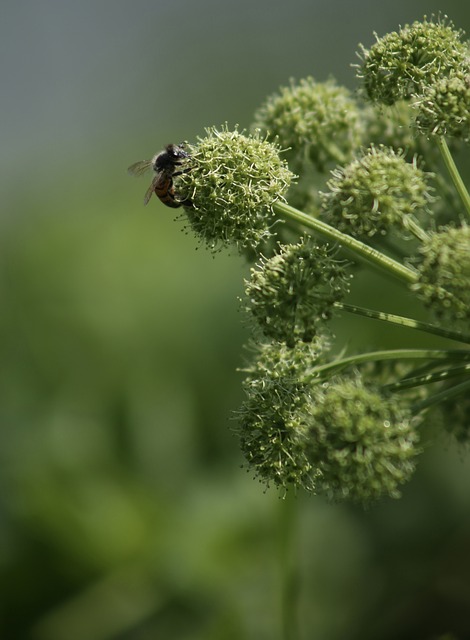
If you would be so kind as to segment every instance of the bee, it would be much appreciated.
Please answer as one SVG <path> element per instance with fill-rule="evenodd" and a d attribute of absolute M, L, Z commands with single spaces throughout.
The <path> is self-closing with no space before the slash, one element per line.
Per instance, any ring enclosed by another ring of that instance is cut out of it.
<path fill-rule="evenodd" d="M 163 151 L 155 155 L 152 159 L 140 161 L 133 164 L 127 169 L 131 175 L 138 176 L 145 174 L 148 170 L 152 169 L 155 173 L 151 183 L 144 196 L 144 205 L 148 203 L 153 193 L 159 198 L 162 203 L 172 208 L 177 208 L 184 204 L 189 206 L 191 204 L 189 200 L 180 201 L 176 199 L 173 181 L 173 178 L 190 170 L 188 169 L 177 170 L 190 155 L 184 150 L 183 145 L 168 144 Z"/>

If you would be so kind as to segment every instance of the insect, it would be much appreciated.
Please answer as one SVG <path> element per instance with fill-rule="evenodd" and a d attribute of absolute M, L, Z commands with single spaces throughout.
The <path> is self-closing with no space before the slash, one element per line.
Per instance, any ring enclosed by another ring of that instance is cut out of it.
<path fill-rule="evenodd" d="M 129 167 L 128 171 L 131 175 L 138 176 L 145 174 L 148 170 L 152 169 L 155 173 L 151 183 L 144 196 L 144 204 L 148 203 L 153 193 L 155 193 L 162 203 L 172 208 L 177 208 L 184 204 L 189 205 L 191 204 L 189 200 L 180 201 L 176 199 L 173 181 L 173 178 L 189 170 L 189 168 L 177 170 L 190 155 L 184 150 L 183 145 L 168 144 L 163 151 L 157 154 L 151 159 L 136 162 Z"/>

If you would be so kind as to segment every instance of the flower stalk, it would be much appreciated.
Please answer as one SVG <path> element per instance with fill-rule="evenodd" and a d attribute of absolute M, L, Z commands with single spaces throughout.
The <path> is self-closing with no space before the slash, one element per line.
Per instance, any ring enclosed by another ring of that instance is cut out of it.
<path fill-rule="evenodd" d="M 470 335 L 466 335 L 457 331 L 452 331 L 441 326 L 419 321 L 415 319 L 397 315 L 386 312 L 382 312 L 340 302 L 335 302 L 334 305 L 337 309 L 372 319 L 378 320 L 413 329 L 465 344 L 470 344 Z"/>
<path fill-rule="evenodd" d="M 273 205 L 273 210 L 284 217 L 296 222 L 320 235 L 326 239 L 337 243 L 351 255 L 358 260 L 366 263 L 386 274 L 404 283 L 411 284 L 417 282 L 417 275 L 414 269 L 405 266 L 359 240 L 339 231 L 330 225 L 321 220 L 308 215 L 283 202 L 278 202 Z"/>
<path fill-rule="evenodd" d="M 464 207 L 467 216 L 470 218 L 470 195 L 464 183 L 455 163 L 444 136 L 436 136 L 436 141 L 447 169 L 452 180 L 456 190 L 459 195 Z"/>

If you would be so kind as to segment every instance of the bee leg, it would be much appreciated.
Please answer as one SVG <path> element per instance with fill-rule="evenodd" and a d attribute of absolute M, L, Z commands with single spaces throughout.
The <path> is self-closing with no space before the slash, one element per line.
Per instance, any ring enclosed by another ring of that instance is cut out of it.
<path fill-rule="evenodd" d="M 192 201 L 188 198 L 184 200 L 176 200 L 179 206 L 192 207 L 193 204 Z"/>
<path fill-rule="evenodd" d="M 172 178 L 182 175 L 191 171 L 191 167 L 187 167 L 187 168 L 177 171 L 172 174 Z M 192 205 L 192 201 L 188 198 L 189 199 L 181 200 L 176 200 L 177 203 L 178 201 L 178 205 L 189 207 L 193 206 Z"/>
<path fill-rule="evenodd" d="M 191 172 L 191 167 L 189 167 L 182 170 L 177 171 L 172 174 L 172 177 L 176 177 L 183 174 L 188 173 L 190 170 Z"/>

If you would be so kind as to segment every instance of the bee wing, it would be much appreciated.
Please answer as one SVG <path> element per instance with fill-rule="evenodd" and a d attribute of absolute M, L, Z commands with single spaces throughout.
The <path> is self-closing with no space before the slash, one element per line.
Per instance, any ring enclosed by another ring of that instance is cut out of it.
<path fill-rule="evenodd" d="M 149 201 L 151 197 L 154 192 L 159 180 L 159 176 L 157 174 L 153 179 L 145 194 L 144 199 L 144 205 L 146 205 Z"/>
<path fill-rule="evenodd" d="M 143 160 L 135 163 L 131 165 L 128 169 L 128 173 L 134 176 L 141 176 L 148 172 L 152 167 L 152 160 Z"/>

